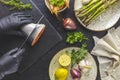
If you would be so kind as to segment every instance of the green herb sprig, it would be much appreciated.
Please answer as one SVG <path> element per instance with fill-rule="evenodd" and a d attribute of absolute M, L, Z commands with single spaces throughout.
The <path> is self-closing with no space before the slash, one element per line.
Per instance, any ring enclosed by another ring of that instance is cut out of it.
<path fill-rule="evenodd" d="M 71 64 L 72 66 L 76 64 L 79 64 L 80 61 L 84 59 L 85 59 L 86 55 L 87 57 L 88 51 L 86 48 L 88 46 L 86 44 L 82 44 L 82 47 L 78 50 L 74 50 L 74 48 L 71 52 Z"/>
<path fill-rule="evenodd" d="M 74 50 L 74 48 L 71 52 L 71 66 L 76 65 L 74 64 L 79 64 L 80 61 L 84 59 L 87 55 L 88 54 L 88 50 L 86 49 L 87 45 L 86 44 L 82 44 L 82 47 L 78 50 Z"/>
<path fill-rule="evenodd" d="M 68 31 L 67 36 L 66 42 L 72 44 L 76 43 L 77 42 L 82 42 L 84 40 L 88 40 L 88 38 L 81 32 L 69 32 Z"/>
<path fill-rule="evenodd" d="M 15 10 L 13 9 L 21 10 L 32 9 L 32 8 L 31 4 L 26 4 L 19 0 L 0 0 L 0 2 L 8 6 L 11 6 L 10 10 Z"/>
<path fill-rule="evenodd" d="M 64 5 L 66 1 L 64 0 L 50 0 L 50 3 L 51 5 L 60 7 Z"/>

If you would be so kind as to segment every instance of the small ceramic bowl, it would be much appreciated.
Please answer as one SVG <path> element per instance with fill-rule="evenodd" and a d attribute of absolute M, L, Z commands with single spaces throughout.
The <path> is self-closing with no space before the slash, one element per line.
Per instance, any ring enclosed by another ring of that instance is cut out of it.
<path fill-rule="evenodd" d="M 47 1 L 49 0 L 44 0 L 45 2 L 45 4 L 50 11 L 51 11 L 49 2 Z M 58 11 L 58 12 L 62 12 L 67 9 L 67 6 L 64 6 L 63 8 Z"/>

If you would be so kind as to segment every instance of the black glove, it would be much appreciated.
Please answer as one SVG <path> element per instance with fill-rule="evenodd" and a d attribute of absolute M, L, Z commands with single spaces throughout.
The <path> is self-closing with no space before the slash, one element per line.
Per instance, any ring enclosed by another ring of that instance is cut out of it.
<path fill-rule="evenodd" d="M 4 54 L 0 59 L 0 79 L 1 79 L 6 75 L 13 73 L 17 71 L 21 60 L 22 59 L 22 55 L 25 50 L 23 49 L 18 50 L 18 48 L 14 48 L 16 49 L 13 49 L 10 51 Z"/>
<path fill-rule="evenodd" d="M 16 13 L 14 13 L 5 17 L 1 19 L 0 20 L 0 31 L 2 32 L 11 31 L 17 29 L 26 24 L 33 22 L 33 18 L 29 15 L 25 15 L 24 13 L 20 12 Z"/>

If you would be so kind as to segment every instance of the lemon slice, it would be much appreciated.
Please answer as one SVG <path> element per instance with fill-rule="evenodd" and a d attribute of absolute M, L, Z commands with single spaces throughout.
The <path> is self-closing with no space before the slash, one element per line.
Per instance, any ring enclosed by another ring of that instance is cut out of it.
<path fill-rule="evenodd" d="M 93 67 L 91 66 L 84 66 L 84 68 L 91 69 Z"/>
<path fill-rule="evenodd" d="M 59 59 L 59 63 L 61 66 L 66 67 L 70 65 L 71 61 L 71 60 L 70 56 L 69 56 L 65 54 L 64 54 L 60 56 Z"/>

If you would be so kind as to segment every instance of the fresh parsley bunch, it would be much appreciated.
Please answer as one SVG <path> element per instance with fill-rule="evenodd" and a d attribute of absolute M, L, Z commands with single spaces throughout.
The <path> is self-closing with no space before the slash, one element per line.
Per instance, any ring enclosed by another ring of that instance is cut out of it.
<path fill-rule="evenodd" d="M 68 31 L 67 36 L 66 42 L 72 44 L 76 43 L 77 42 L 82 42 L 84 40 L 88 40 L 88 38 L 81 32 L 69 32 Z"/>

